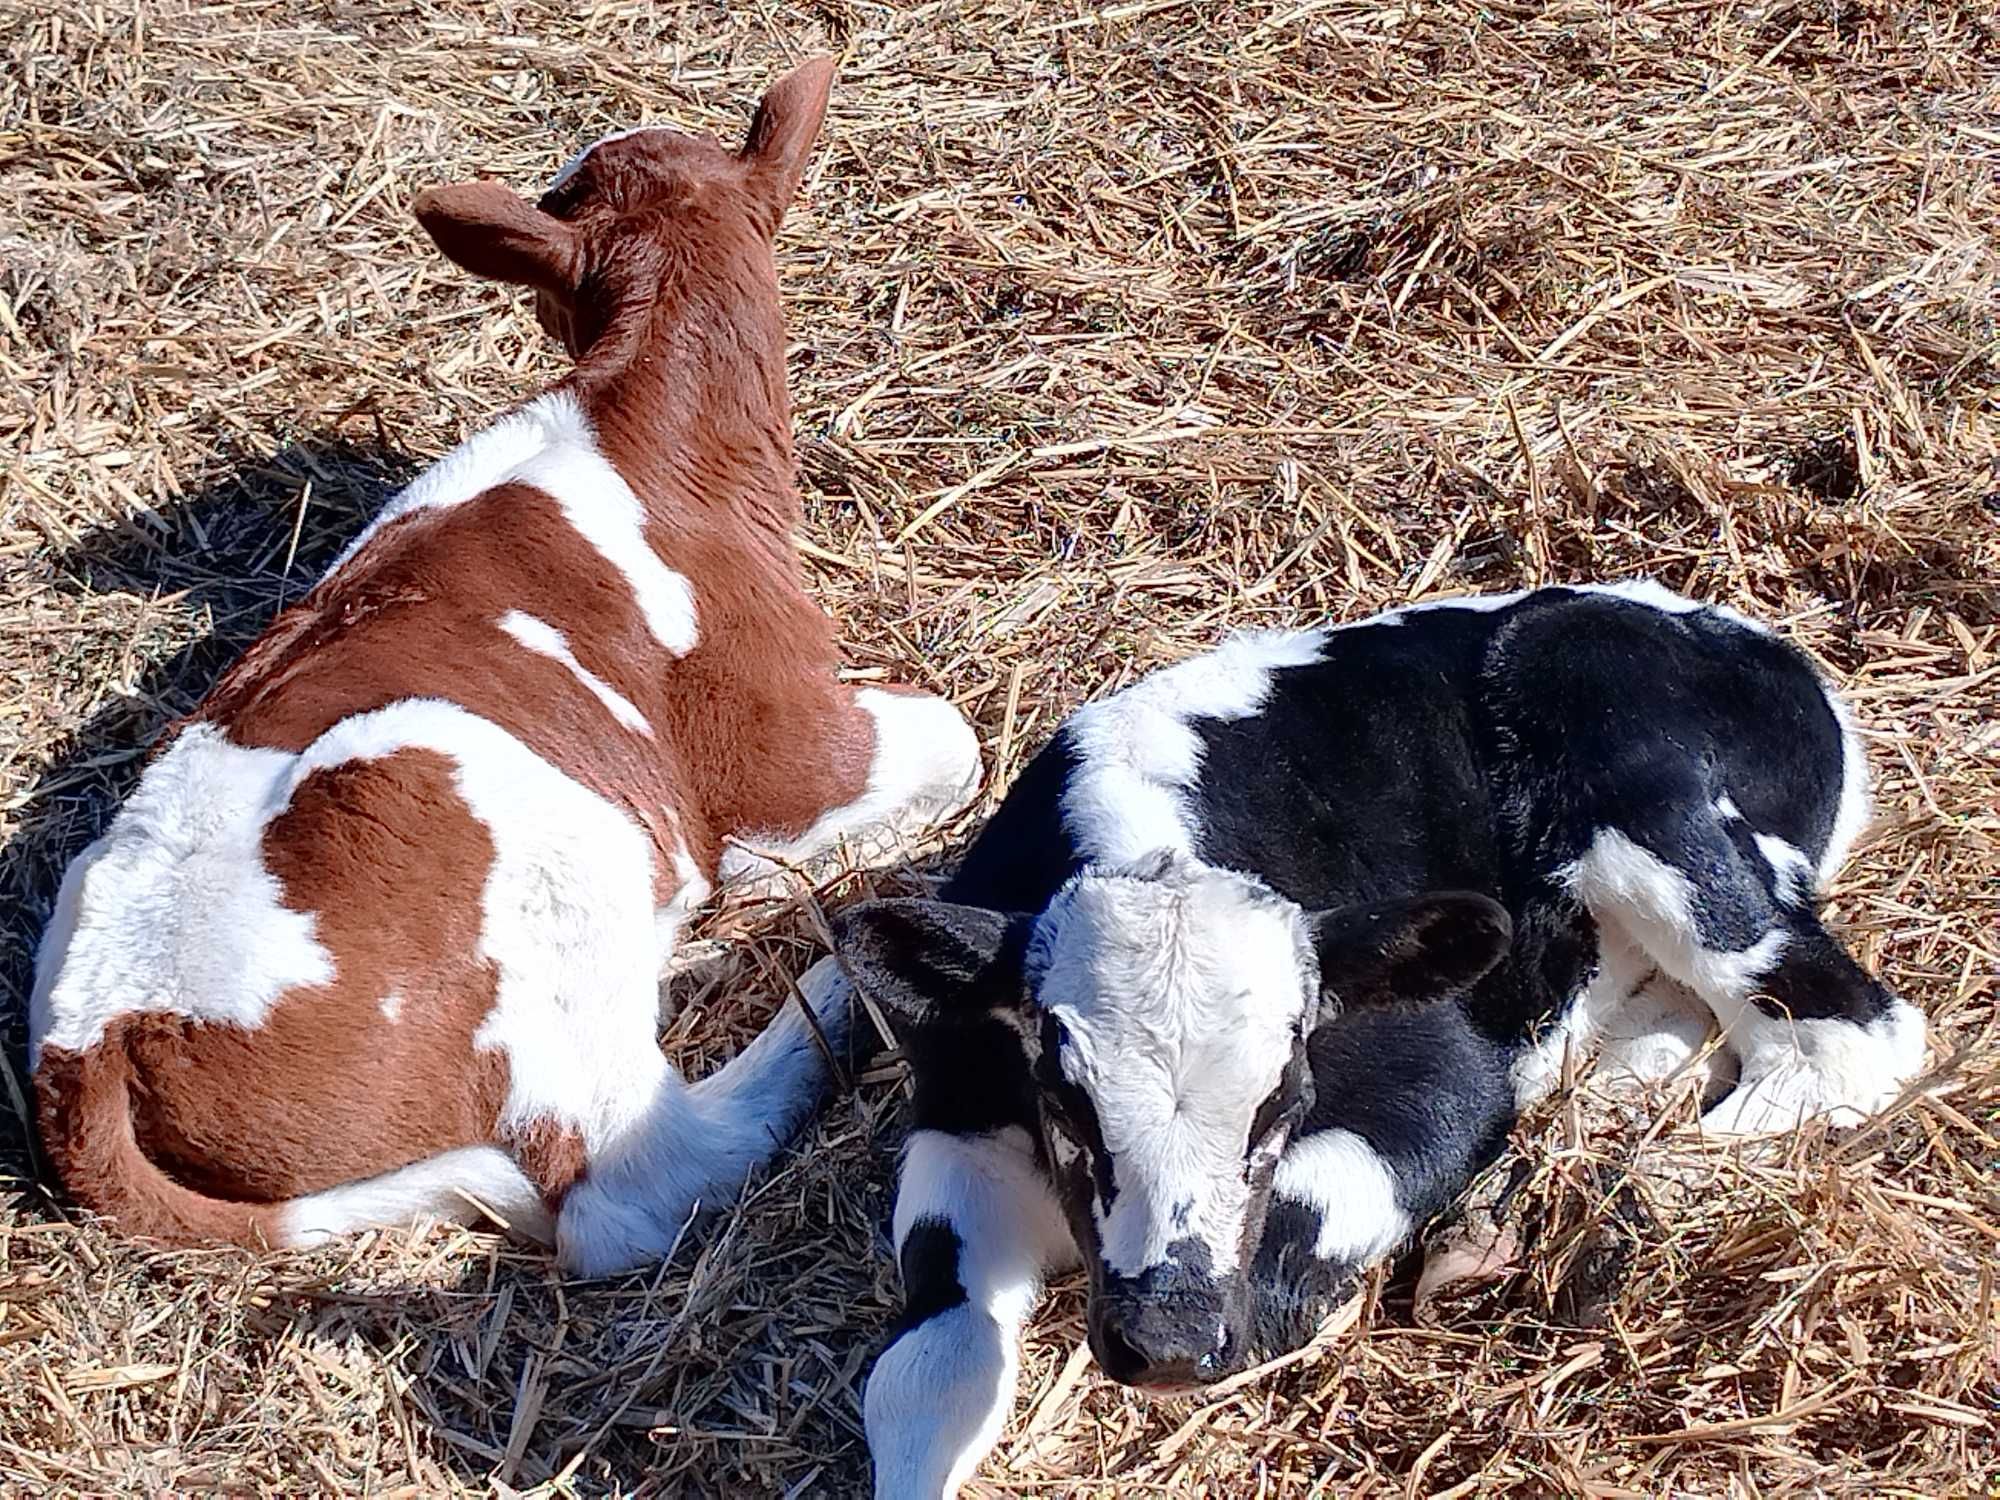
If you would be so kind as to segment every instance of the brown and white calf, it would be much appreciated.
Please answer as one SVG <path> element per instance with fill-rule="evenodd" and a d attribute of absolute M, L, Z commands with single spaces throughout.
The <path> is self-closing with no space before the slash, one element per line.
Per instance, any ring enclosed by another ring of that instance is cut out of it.
<path fill-rule="evenodd" d="M 730 1198 L 815 1104 L 826 1072 L 810 1023 L 791 1005 L 747 1050 L 698 1086 L 683 1084 L 656 1045 L 658 979 L 684 920 L 721 883 L 769 864 L 744 847 L 800 859 L 850 836 L 933 820 L 965 804 L 980 776 L 974 735 L 943 699 L 839 684 L 831 623 L 804 591 L 788 533 L 799 519 L 772 240 L 820 126 L 833 69 L 822 59 L 790 73 L 763 100 L 741 152 L 658 127 L 604 138 L 565 167 L 536 207 L 492 181 L 426 191 L 414 211 L 443 252 L 470 272 L 534 288 L 542 322 L 576 358 L 572 374 L 442 458 L 389 504 L 302 602 L 283 613 L 168 738 L 108 831 L 69 868 L 38 961 L 30 1028 L 40 1120 L 50 1155 L 75 1199 L 142 1236 L 284 1246 L 424 1214 L 469 1217 L 476 1201 L 516 1228 L 554 1240 L 566 1266 L 593 1275 L 662 1255 L 697 1205 Z M 847 990 L 824 960 L 802 986 L 830 1040 L 846 1034 Z"/>

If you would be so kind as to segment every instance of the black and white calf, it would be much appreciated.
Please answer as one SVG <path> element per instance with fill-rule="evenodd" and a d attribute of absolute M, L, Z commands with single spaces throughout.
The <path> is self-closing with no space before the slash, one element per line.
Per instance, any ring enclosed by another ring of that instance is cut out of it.
<path fill-rule="evenodd" d="M 917 1090 L 894 1225 L 908 1308 L 868 1384 L 865 1414 L 881 1497 L 952 1494 L 997 1439 L 1016 1384 L 1017 1338 L 1047 1273 L 1085 1261 L 1092 1351 L 1114 1379 L 1154 1388 L 1204 1384 L 1304 1339 L 1361 1268 L 1398 1247 L 1497 1154 L 1517 1110 L 1558 1078 L 1564 1049 L 1615 1034 L 1626 1067 L 1658 1077 L 1689 1061 L 1718 1022 L 1740 1081 L 1704 1119 L 1716 1131 L 1766 1134 L 1824 1114 L 1849 1122 L 1889 1104 L 1924 1060 L 1923 1018 L 1864 972 L 1818 921 L 1816 895 L 1866 821 L 1866 767 L 1847 714 L 1798 651 L 1754 622 L 1646 584 L 1554 589 L 1407 608 L 1336 630 L 1242 636 L 1074 713 L 1026 771 L 936 901 L 887 901 L 854 908 L 835 929 L 849 971 L 897 1020 Z M 1706 1007 L 1692 1017 L 1670 1003 L 1690 990 Z"/>

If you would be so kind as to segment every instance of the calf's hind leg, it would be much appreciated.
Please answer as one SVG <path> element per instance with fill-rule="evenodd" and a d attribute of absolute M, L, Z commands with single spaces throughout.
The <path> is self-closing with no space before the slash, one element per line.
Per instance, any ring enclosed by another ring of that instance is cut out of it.
<path fill-rule="evenodd" d="M 1719 1134 L 1778 1134 L 1819 1116 L 1849 1126 L 1886 1107 L 1923 1065 L 1925 1029 L 1922 1014 L 1881 985 L 1826 931 L 1813 907 L 1810 866 L 1803 855 L 1771 837 L 1759 835 L 1729 810 L 1689 804 L 1661 809 L 1658 828 L 1602 828 L 1569 873 L 1575 890 L 1600 922 L 1627 935 L 1669 976 L 1694 991 L 1714 1014 L 1739 1065 L 1738 1087 L 1703 1117 L 1705 1127 Z"/>
<path fill-rule="evenodd" d="M 878 1500 L 936 1500 L 954 1495 L 997 1441 L 1015 1397 L 1021 1329 L 1039 1297 L 1044 1275 L 1075 1263 L 1075 1246 L 1025 1131 L 1014 1127 L 972 1137 L 920 1129 L 910 1140 L 899 1183 L 893 1232 L 906 1295 L 903 1314 L 868 1379 L 863 1408 Z"/>
<path fill-rule="evenodd" d="M 795 1002 L 787 1001 L 760 1034 L 717 1071 L 689 1087 L 658 1050 L 651 1003 L 628 1005 L 625 1040 L 597 1058 L 596 1106 L 571 1118 L 612 1117 L 616 1122 L 580 1132 L 590 1144 L 584 1174 L 563 1198 L 556 1225 L 560 1258 L 568 1269 L 584 1275 L 610 1274 L 666 1255 L 695 1211 L 720 1207 L 737 1197 L 751 1173 L 771 1159 L 801 1128 L 820 1097 L 829 1074 L 818 1036 Z M 831 958 L 823 958 L 800 978 L 799 988 L 829 1046 L 842 1046 L 850 1015 L 850 986 Z"/>

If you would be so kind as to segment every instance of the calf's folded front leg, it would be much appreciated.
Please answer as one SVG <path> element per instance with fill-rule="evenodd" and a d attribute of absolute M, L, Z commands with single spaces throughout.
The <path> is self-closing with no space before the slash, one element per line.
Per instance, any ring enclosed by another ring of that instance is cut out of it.
<path fill-rule="evenodd" d="M 878 1500 L 933 1500 L 954 1495 L 997 1441 L 1013 1403 L 1019 1366 L 1018 1338 L 1049 1273 L 1074 1264 L 1076 1251 L 1058 1204 L 1038 1164 L 1027 1131 L 1012 1127 L 969 1137 L 922 1129 L 912 1135 L 902 1167 L 893 1233 L 905 1291 L 905 1309 L 868 1381 L 863 1407 Z"/>
<path fill-rule="evenodd" d="M 982 770 L 977 735 L 949 700 L 916 691 L 867 687 L 839 690 L 845 697 L 820 728 L 830 736 L 860 732 L 870 745 L 865 779 L 857 795 L 822 812 L 803 832 L 781 840 L 746 834 L 725 851 L 721 867 L 722 881 L 733 885 L 774 876 L 781 866 L 807 863 L 847 845 L 852 858 L 862 865 L 878 863 L 895 852 L 901 841 L 914 838 L 968 805 L 979 787 Z"/>
<path fill-rule="evenodd" d="M 1317 1102 L 1277 1166 L 1264 1234 L 1253 1269 L 1257 1335 L 1266 1355 L 1283 1354 L 1306 1343 L 1363 1270 L 1406 1244 L 1425 1222 L 1452 1204 L 1503 1146 L 1515 1110 L 1505 1055 L 1472 1025 L 1458 1002 L 1446 1001 L 1355 1009 L 1320 1027 L 1307 1041 Z"/>

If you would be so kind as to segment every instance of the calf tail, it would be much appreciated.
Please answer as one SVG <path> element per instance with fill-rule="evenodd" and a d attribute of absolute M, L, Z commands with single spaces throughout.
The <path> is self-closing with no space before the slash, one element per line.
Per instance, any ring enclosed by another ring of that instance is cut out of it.
<path fill-rule="evenodd" d="M 52 1163 L 74 1200 L 82 1207 L 110 1218 L 126 1233 L 178 1244 L 225 1242 L 262 1250 L 284 1244 L 283 1205 L 236 1202 L 210 1197 L 174 1179 L 146 1155 L 136 1139 L 131 1106 L 133 1075 L 129 1057 L 115 1032 L 80 1051 L 44 1046 L 34 1073 L 40 1129 Z"/>
<path fill-rule="evenodd" d="M 363 1227 L 406 1225 L 425 1217 L 471 1223 L 489 1215 L 529 1239 L 550 1240 L 554 1233 L 542 1196 L 510 1154 L 492 1145 L 453 1149 L 380 1174 L 288 1200 L 247 1202 L 210 1197 L 174 1178 L 146 1155 L 136 1138 L 131 1109 L 133 1074 L 129 1057 L 114 1033 L 81 1053 L 44 1046 L 35 1075 L 39 1119 L 46 1150 L 76 1203 L 113 1220 L 124 1233 L 176 1244 L 230 1243 L 254 1249 L 312 1245 Z"/>

